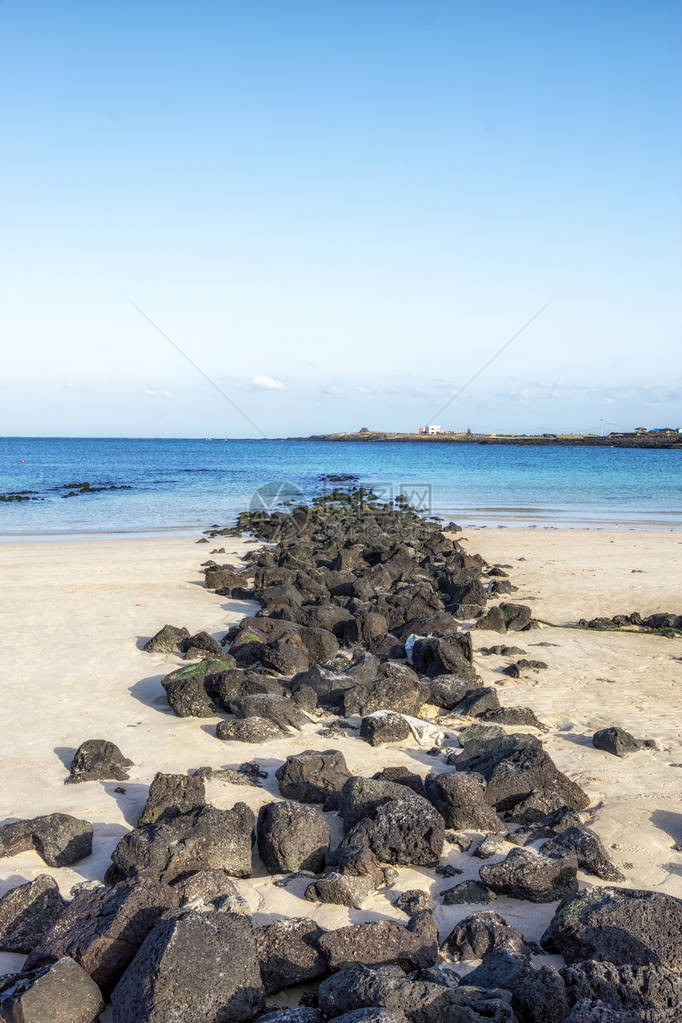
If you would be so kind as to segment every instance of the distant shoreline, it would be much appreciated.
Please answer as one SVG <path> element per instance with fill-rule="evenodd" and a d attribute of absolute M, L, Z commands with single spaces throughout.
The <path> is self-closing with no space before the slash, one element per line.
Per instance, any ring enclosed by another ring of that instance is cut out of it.
<path fill-rule="evenodd" d="M 641 434 L 613 434 L 609 436 L 568 434 L 517 435 L 497 434 L 468 434 L 446 433 L 433 435 L 368 431 L 353 433 L 339 433 L 286 438 L 291 441 L 362 442 L 405 442 L 498 445 L 547 446 L 585 446 L 682 450 L 682 434 L 673 432 Z"/>

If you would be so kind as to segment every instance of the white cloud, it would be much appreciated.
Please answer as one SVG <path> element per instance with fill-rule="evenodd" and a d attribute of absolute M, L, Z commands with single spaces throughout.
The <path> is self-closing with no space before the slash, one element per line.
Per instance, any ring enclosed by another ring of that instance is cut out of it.
<path fill-rule="evenodd" d="M 161 389 L 146 388 L 142 392 L 144 396 L 152 398 L 173 399 L 174 395 L 172 391 Z"/>
<path fill-rule="evenodd" d="M 254 387 L 271 390 L 275 390 L 284 389 L 284 383 L 278 380 L 268 376 L 258 376 L 252 378 L 252 383 Z"/>

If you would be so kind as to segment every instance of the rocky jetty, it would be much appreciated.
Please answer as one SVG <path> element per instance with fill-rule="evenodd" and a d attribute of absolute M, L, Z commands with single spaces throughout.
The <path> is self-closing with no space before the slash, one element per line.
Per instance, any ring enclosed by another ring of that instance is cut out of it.
<path fill-rule="evenodd" d="M 189 662 L 162 678 L 170 718 L 220 718 L 218 725 L 181 723 L 213 733 L 222 742 L 292 742 L 291 753 L 264 772 L 256 761 L 234 769 L 155 774 L 136 826 L 119 839 L 103 882 L 82 885 L 65 901 L 52 877 L 42 874 L 13 888 L 0 899 L 0 950 L 28 955 L 21 971 L 0 978 L 0 1019 L 25 1023 L 96 1023 L 106 1004 L 113 1023 L 240 1023 L 357 1023 L 550 1023 L 647 1020 L 672 1023 L 682 998 L 682 902 L 664 894 L 612 885 L 626 878 L 583 819 L 590 798 L 577 782 L 559 770 L 542 743 L 546 730 L 530 708 L 504 707 L 497 686 L 482 684 L 474 659 L 471 628 L 527 634 L 535 626 L 527 605 L 492 602 L 507 574 L 465 551 L 452 534 L 401 504 L 381 504 L 361 488 L 337 489 L 341 474 L 326 481 L 335 487 L 310 507 L 240 515 L 236 530 L 258 537 L 241 566 L 205 564 L 206 585 L 230 597 L 257 601 L 261 609 L 226 632 L 221 645 L 209 634 L 166 624 L 144 647 L 152 656 L 185 656 Z M 92 853 L 92 825 L 63 813 L 0 826 L 0 857 L 33 848 L 53 868 L 76 863 Z M 74 755 L 68 782 L 126 781 L 134 767 L 113 742 L 86 740 Z M 387 766 L 370 778 L 355 774 L 331 737 L 339 734 L 365 751 L 393 743 L 411 744 L 425 773 Z M 253 914 L 239 887 L 255 874 L 285 886 L 298 911 L 287 918 Z M 250 787 L 269 775 L 270 790 L 254 810 L 243 800 L 221 810 L 208 800 L 209 785 L 221 779 Z M 538 946 L 516 926 L 509 899 L 543 908 L 549 922 Z M 646 744 L 614 728 L 595 735 L 594 746 L 619 755 Z M 392 917 L 356 915 L 370 897 L 391 887 Z M 324 928 L 315 913 L 323 905 L 351 910 L 350 922 Z M 463 873 L 452 861 L 453 850 L 473 873 L 434 896 L 430 882 Z M 455 927 L 439 928 L 443 906 L 461 906 Z M 314 727 L 330 739 L 328 749 L 304 749 Z M 504 643 L 487 651 L 516 658 L 525 650 Z M 513 662 L 538 671 L 545 662 Z M 589 877 L 609 882 L 610 887 L 592 887 Z M 478 964 L 464 976 L 459 964 Z M 400 889 L 403 870 L 413 882 Z"/>

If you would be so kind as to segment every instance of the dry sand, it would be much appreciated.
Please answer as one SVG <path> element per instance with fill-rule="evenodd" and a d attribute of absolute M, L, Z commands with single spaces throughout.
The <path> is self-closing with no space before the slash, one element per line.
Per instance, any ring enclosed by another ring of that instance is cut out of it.
<path fill-rule="evenodd" d="M 162 538 L 0 543 L 3 589 L 0 630 L 3 672 L 0 821 L 60 811 L 91 820 L 96 828 L 93 855 L 73 868 L 50 869 L 33 852 L 0 860 L 0 893 L 44 871 L 55 875 L 65 896 L 76 882 L 103 877 L 113 846 L 136 821 L 156 771 L 183 773 L 202 766 L 234 766 L 256 758 L 271 775 L 261 788 L 211 783 L 209 799 L 222 808 L 244 799 L 255 809 L 278 794 L 274 771 L 287 754 L 310 748 L 341 748 L 353 773 L 370 774 L 389 764 L 403 764 L 423 774 L 442 765 L 412 742 L 374 749 L 356 738 L 324 739 L 317 720 L 301 733 L 260 746 L 217 741 L 214 720 L 177 719 L 167 706 L 159 680 L 182 661 L 144 653 L 140 644 L 166 622 L 222 636 L 227 626 L 255 605 L 226 600 L 204 589 L 198 569 L 212 547 L 189 538 Z M 588 820 L 628 879 L 623 883 L 682 896 L 682 817 L 679 797 L 682 778 L 682 640 L 640 634 L 600 633 L 546 627 L 509 639 L 550 666 L 513 681 L 500 673 L 506 659 L 478 656 L 475 663 L 486 683 L 498 683 L 503 704 L 529 704 L 551 728 L 543 741 L 560 768 L 584 787 L 593 801 Z M 518 590 L 513 599 L 530 604 L 536 616 L 561 625 L 602 614 L 682 610 L 679 576 L 682 534 L 671 532 L 610 532 L 606 530 L 498 529 L 468 528 L 464 543 L 493 563 L 506 563 Z M 282 916 L 313 916 L 327 927 L 387 916 L 407 920 L 391 903 L 397 892 L 415 886 L 434 895 L 462 880 L 476 877 L 480 863 L 447 844 L 444 860 L 463 869 L 463 875 L 446 880 L 423 868 L 403 869 L 393 891 L 377 893 L 361 911 L 313 904 L 301 899 L 306 882 L 297 878 L 279 887 L 258 863 L 253 879 L 237 882 L 260 923 Z M 63 785 L 74 750 L 87 738 L 112 739 L 135 764 L 121 794 L 115 782 Z M 655 738 L 659 748 L 619 759 L 592 748 L 590 738 L 596 728 L 618 724 L 640 737 Z M 537 941 L 556 907 L 499 898 L 493 908 Z M 436 918 L 442 937 L 477 906 L 442 907 L 436 898 Z M 500 635 L 475 631 L 476 648 L 502 642 Z M 22 956 L 1 954 L 0 973 L 20 967 Z M 234 554 L 247 549 L 242 541 L 229 540 L 223 545 Z"/>

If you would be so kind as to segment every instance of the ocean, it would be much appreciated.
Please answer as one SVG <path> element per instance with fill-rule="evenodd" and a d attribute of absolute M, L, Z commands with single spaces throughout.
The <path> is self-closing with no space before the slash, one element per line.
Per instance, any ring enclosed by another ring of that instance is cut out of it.
<path fill-rule="evenodd" d="M 403 495 L 421 511 L 470 525 L 682 527 L 682 451 L 576 447 L 535 447 L 394 442 L 371 443 L 255 440 L 20 438 L 0 438 L 0 494 L 27 490 L 32 500 L 0 503 L 0 533 L 2 537 L 180 532 L 227 524 L 245 507 L 272 507 L 279 501 L 308 501 L 335 484 L 322 478 L 330 474 L 351 475 L 386 499 Z M 62 497 L 87 480 L 92 486 L 123 487 Z"/>

